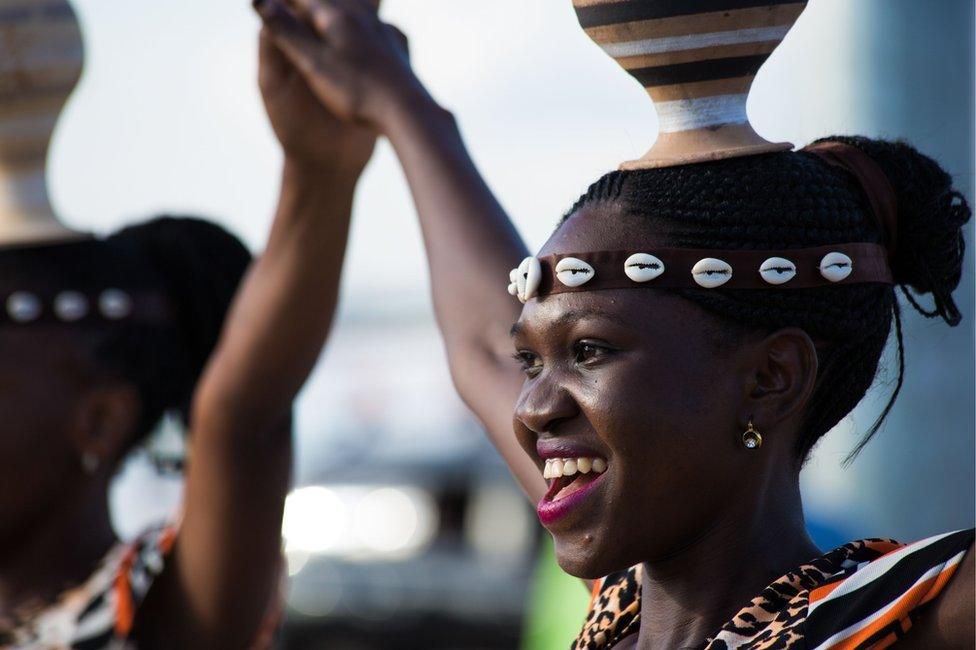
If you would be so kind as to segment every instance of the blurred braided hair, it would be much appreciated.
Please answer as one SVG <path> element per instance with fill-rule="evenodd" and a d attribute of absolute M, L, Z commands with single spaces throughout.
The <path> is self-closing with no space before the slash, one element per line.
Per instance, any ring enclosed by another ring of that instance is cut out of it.
<path fill-rule="evenodd" d="M 143 409 L 132 443 L 136 444 L 152 431 L 166 412 L 176 413 L 185 425 L 189 422 L 189 406 L 196 383 L 216 344 L 232 300 L 251 260 L 250 253 L 237 238 L 219 226 L 196 218 L 164 216 L 126 228 L 110 236 L 106 243 L 140 260 L 140 273 L 151 274 L 150 282 L 162 289 L 173 307 L 175 322 L 164 327 L 136 325 L 84 334 L 93 348 L 94 360 L 99 367 L 132 383 L 139 393 Z"/>
<path fill-rule="evenodd" d="M 839 243 L 884 241 L 861 189 L 854 177 L 805 152 L 786 152 L 668 168 L 610 172 L 591 185 L 560 223 L 586 205 L 611 203 L 623 213 L 652 220 L 673 247 L 784 250 Z M 905 365 L 899 305 L 893 287 L 880 284 L 856 284 L 797 290 L 685 289 L 676 293 L 739 327 L 769 330 L 792 326 L 806 330 L 817 346 L 819 374 L 796 450 L 799 460 L 804 460 L 818 440 L 858 404 L 872 384 L 894 320 L 899 370 L 892 394 L 881 414 L 846 459 L 849 463 L 877 432 L 901 390 Z M 832 137 L 823 139 L 853 145 L 872 157 L 887 175 L 897 195 L 899 246 L 891 263 L 895 280 L 911 306 L 928 318 L 942 317 L 952 327 L 962 319 L 951 295 L 960 280 L 965 247 L 961 229 L 972 216 L 965 198 L 952 188 L 951 177 L 936 162 L 905 143 L 874 140 L 861 137 Z M 935 306 L 925 309 L 916 296 L 930 294 Z"/>

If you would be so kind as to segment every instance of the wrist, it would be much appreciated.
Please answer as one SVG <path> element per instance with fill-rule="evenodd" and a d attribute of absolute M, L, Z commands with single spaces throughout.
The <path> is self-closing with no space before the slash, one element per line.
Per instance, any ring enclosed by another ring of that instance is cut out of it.
<path fill-rule="evenodd" d="M 283 168 L 283 183 L 328 188 L 334 191 L 336 187 L 349 186 L 355 186 L 364 169 L 363 165 L 344 166 L 335 161 L 324 161 L 295 156 L 285 152 L 285 156 Z"/>
<path fill-rule="evenodd" d="M 397 93 L 392 100 L 384 104 L 384 111 L 377 121 L 380 131 L 393 142 L 403 133 L 411 130 L 418 122 L 426 124 L 449 122 L 453 123 L 454 119 L 452 114 L 438 104 L 422 85 L 418 82 L 408 91 Z"/>

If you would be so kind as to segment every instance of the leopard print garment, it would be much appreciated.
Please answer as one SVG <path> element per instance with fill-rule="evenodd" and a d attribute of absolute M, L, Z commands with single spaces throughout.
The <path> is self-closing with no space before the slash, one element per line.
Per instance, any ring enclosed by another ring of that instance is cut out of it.
<path fill-rule="evenodd" d="M 723 627 L 715 637 L 707 640 L 699 646 L 699 650 L 786 650 L 792 648 L 805 648 L 803 632 L 798 626 L 805 621 L 809 595 L 812 590 L 846 576 L 901 545 L 891 540 L 868 539 L 848 543 L 782 576 L 767 587 Z M 608 650 L 625 637 L 638 633 L 640 622 L 640 597 L 643 567 L 639 565 L 629 570 L 608 576 L 597 587 L 583 628 L 571 650 Z"/>

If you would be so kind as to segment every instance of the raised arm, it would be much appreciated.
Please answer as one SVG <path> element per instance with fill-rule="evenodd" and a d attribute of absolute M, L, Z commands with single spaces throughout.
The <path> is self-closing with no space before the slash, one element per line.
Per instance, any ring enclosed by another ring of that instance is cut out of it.
<path fill-rule="evenodd" d="M 311 96 L 303 79 L 265 34 L 261 36 L 261 86 L 272 125 L 284 149 L 285 159 L 279 204 L 265 251 L 249 272 L 231 310 L 224 332 L 194 395 L 184 517 L 171 560 L 139 611 L 135 634 L 140 647 L 193 648 L 248 648 L 278 595 L 281 572 L 280 532 L 283 503 L 289 484 L 291 457 L 290 404 L 318 358 L 333 318 L 355 184 L 372 151 L 376 137 L 368 129 L 342 124 Z"/>
<path fill-rule="evenodd" d="M 266 19 L 277 42 L 305 76 L 317 97 L 337 115 L 367 124 L 389 138 L 403 166 L 418 211 L 428 257 L 436 317 L 444 338 L 452 376 L 459 394 L 480 420 L 527 495 L 536 502 L 546 490 L 538 468 L 517 444 L 512 429 L 512 413 L 524 377 L 512 359 L 509 329 L 520 314 L 519 302 L 505 291 L 509 271 L 527 255 L 525 245 L 471 161 L 451 114 L 437 105 L 411 70 L 403 38 L 395 29 L 380 22 L 366 0 L 287 0 L 266 0 Z M 292 10 L 315 30 L 307 32 L 287 28 L 285 21 L 275 17 Z"/>

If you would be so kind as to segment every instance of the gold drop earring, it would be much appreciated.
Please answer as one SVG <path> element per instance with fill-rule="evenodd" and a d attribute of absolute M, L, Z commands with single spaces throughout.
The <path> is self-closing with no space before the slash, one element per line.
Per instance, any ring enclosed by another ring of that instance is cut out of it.
<path fill-rule="evenodd" d="M 755 428 L 751 418 L 748 423 L 747 430 L 742 435 L 742 444 L 748 449 L 752 450 L 761 447 L 763 440 L 762 436 Z"/>

